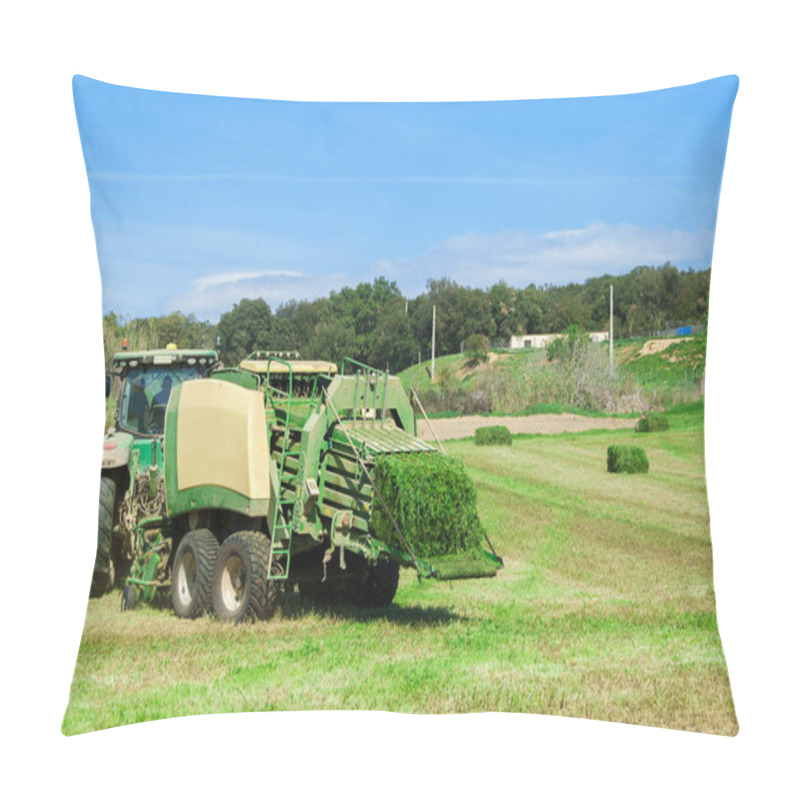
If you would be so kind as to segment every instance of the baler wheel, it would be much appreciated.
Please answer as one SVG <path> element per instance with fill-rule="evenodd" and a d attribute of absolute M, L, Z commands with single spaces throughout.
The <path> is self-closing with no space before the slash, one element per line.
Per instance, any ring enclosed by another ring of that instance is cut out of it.
<path fill-rule="evenodd" d="M 112 588 L 114 579 L 113 565 L 111 557 L 112 533 L 116 492 L 116 485 L 113 479 L 103 474 L 100 481 L 99 500 L 98 535 L 96 557 L 89 597 L 95 598 L 102 596 Z"/>
<path fill-rule="evenodd" d="M 354 604 L 363 607 L 383 607 L 391 604 L 397 591 L 399 579 L 399 566 L 396 562 L 380 559 L 373 564 L 368 563 L 365 558 L 348 553 L 349 558 L 348 570 L 355 569 L 356 575 L 346 583 L 348 597 Z"/>
<path fill-rule="evenodd" d="M 212 601 L 215 614 L 221 620 L 236 623 L 268 618 L 274 611 L 277 589 L 276 582 L 268 579 L 267 571 L 269 563 L 270 547 L 268 538 L 262 533 L 254 531 L 240 531 L 228 537 L 219 549 L 212 581 Z"/>
<path fill-rule="evenodd" d="M 175 556 L 172 577 L 172 604 L 176 615 L 181 618 L 196 618 L 211 610 L 212 604 L 212 578 L 219 548 L 218 542 L 210 530 L 200 528 L 187 533 L 181 540 Z"/>
<path fill-rule="evenodd" d="M 122 591 L 121 602 L 121 611 L 130 611 L 134 610 L 136 602 L 136 595 L 134 587 L 129 584 L 124 587 Z"/>

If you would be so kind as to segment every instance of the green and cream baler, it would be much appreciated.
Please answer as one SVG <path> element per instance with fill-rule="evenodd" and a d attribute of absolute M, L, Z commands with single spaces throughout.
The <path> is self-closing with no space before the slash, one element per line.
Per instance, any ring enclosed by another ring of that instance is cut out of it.
<path fill-rule="evenodd" d="M 137 597 L 149 601 L 171 584 L 172 605 L 179 617 L 194 617 L 208 612 L 229 621 L 265 618 L 272 613 L 279 588 L 294 586 L 311 598 L 340 597 L 360 605 L 388 605 L 396 595 L 400 567 L 412 568 L 420 578 L 449 579 L 494 576 L 502 565 L 477 517 L 474 487 L 460 464 L 417 436 L 417 418 L 399 378 L 347 359 L 342 365 L 255 353 L 235 368 L 216 370 L 209 378 L 174 387 L 167 408 L 163 441 L 163 471 L 153 475 L 152 496 L 139 503 L 149 514 L 128 521 L 137 554 L 123 596 L 123 607 L 131 607 Z"/>

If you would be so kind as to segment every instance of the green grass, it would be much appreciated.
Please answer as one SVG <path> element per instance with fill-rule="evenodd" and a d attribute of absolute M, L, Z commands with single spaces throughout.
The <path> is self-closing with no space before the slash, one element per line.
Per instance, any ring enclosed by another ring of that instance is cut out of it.
<path fill-rule="evenodd" d="M 312 605 L 296 593 L 284 595 L 273 621 L 232 628 L 210 619 L 181 621 L 166 611 L 143 608 L 121 614 L 118 593 L 90 602 L 63 729 L 66 734 L 185 714 L 287 709 L 378 709 L 419 713 L 444 713 L 486 710 L 554 714 L 734 735 L 738 729 L 716 620 L 703 457 L 702 404 L 671 412 L 669 431 L 648 434 L 650 473 L 644 477 L 606 474 L 606 449 L 611 444 L 638 444 L 633 431 L 595 431 L 588 434 L 515 437 L 513 449 L 476 447 L 471 440 L 448 442 L 448 454 L 461 458 L 477 486 L 479 515 L 506 567 L 496 579 L 421 584 L 406 570 L 393 606 L 377 610 Z"/>
<path fill-rule="evenodd" d="M 583 409 L 559 403 L 538 403 L 513 414 L 508 416 L 528 416 L 538 414 L 561 414 L 568 413 L 593 418 L 632 418 L 638 415 L 634 411 L 626 414 L 618 413 L 609 414 L 604 412 L 588 409 Z M 499 413 L 494 415 L 499 417 Z"/>
<path fill-rule="evenodd" d="M 593 418 L 633 418 L 639 415 L 635 412 L 624 414 L 609 414 L 599 411 L 579 408 L 560 403 L 538 403 L 526 407 L 520 411 L 510 412 L 499 411 L 482 413 L 474 415 L 489 419 L 496 417 L 504 417 L 529 416 L 539 414 L 573 414 Z M 440 411 L 427 414 L 430 419 L 443 419 L 456 418 L 462 415 L 455 411 Z"/>
<path fill-rule="evenodd" d="M 703 378 L 705 373 L 706 335 L 698 335 L 683 341 L 675 342 L 663 351 L 626 361 L 621 367 L 623 372 L 634 377 L 639 385 L 644 388 L 669 388 L 692 385 Z"/>
<path fill-rule="evenodd" d="M 433 385 L 430 379 L 431 361 L 427 360 L 419 364 L 411 366 L 399 373 L 398 377 L 406 390 L 412 387 L 418 392 L 430 389 Z M 461 354 L 445 355 L 436 358 L 436 371 L 441 376 L 442 369 L 456 371 L 464 365 L 467 359 Z"/>
<path fill-rule="evenodd" d="M 494 353 L 500 358 L 490 364 L 480 365 L 478 369 L 468 367 L 468 357 L 460 353 L 436 357 L 436 370 L 437 382 L 444 378 L 454 380 L 466 386 L 483 370 L 501 370 L 514 377 L 535 367 L 543 367 L 547 362 L 545 349 L 520 349 L 518 350 L 507 350 Z M 427 391 L 437 384 L 431 384 L 430 375 L 431 361 L 427 360 L 419 364 L 410 366 L 398 374 L 405 389 L 413 387 L 419 392 Z M 461 381 L 455 377 L 455 373 L 464 368 L 468 373 Z"/>

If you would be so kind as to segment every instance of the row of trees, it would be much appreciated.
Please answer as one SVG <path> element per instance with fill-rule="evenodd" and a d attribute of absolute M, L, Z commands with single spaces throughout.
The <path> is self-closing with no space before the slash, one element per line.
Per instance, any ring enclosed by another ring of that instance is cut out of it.
<path fill-rule="evenodd" d="M 424 293 L 413 299 L 404 298 L 395 283 L 381 277 L 353 288 L 347 287 L 315 301 L 289 301 L 273 311 L 263 299 L 242 299 L 214 325 L 177 312 L 164 317 L 131 320 L 125 323 L 112 313 L 104 319 L 107 355 L 119 348 L 123 335 L 128 337 L 130 347 L 162 347 L 173 341 L 184 347 L 216 347 L 225 363 L 232 365 L 254 350 L 298 349 L 304 357 L 337 361 L 346 356 L 397 372 L 430 353 L 433 305 L 437 316 L 437 355 L 459 352 L 466 340 L 477 335 L 493 340 L 507 340 L 514 334 L 560 332 L 575 324 L 586 330 L 605 330 L 608 326 L 609 285 L 614 283 L 615 331 L 622 336 L 647 335 L 668 325 L 689 324 L 707 321 L 710 271 L 681 271 L 669 263 L 658 267 L 640 266 L 623 276 L 604 276 L 562 286 L 528 286 L 519 290 L 501 281 L 486 290 L 465 287 L 450 279 L 430 280 Z"/>

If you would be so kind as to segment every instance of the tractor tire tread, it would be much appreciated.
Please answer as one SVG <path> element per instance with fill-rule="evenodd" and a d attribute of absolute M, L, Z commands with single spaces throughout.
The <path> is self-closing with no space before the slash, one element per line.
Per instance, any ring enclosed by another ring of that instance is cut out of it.
<path fill-rule="evenodd" d="M 114 511 L 116 496 L 116 484 L 112 478 L 106 475 L 102 475 L 100 480 L 98 512 L 98 532 L 96 554 L 90 591 L 90 597 L 95 598 L 102 596 L 111 589 L 112 573 L 110 569 L 112 542 L 112 532 L 114 520 Z"/>
<path fill-rule="evenodd" d="M 175 564 L 177 564 L 183 553 L 183 548 L 193 547 L 195 562 L 195 592 L 188 607 L 184 611 L 176 600 L 175 595 L 177 588 L 174 571 L 172 586 L 173 608 L 178 616 L 184 618 L 196 618 L 210 612 L 212 608 L 212 582 L 215 565 L 219 549 L 219 544 L 213 533 L 207 529 L 195 529 L 186 534 L 181 540 L 176 553 Z"/>
<path fill-rule="evenodd" d="M 239 531 L 230 535 L 221 546 L 213 581 L 215 594 L 214 609 L 217 616 L 237 623 L 242 622 L 268 619 L 274 612 L 275 601 L 277 594 L 277 585 L 267 576 L 270 554 L 270 541 L 263 533 L 256 531 Z M 230 549 L 238 550 L 240 556 L 247 565 L 247 571 L 250 577 L 250 584 L 245 601 L 245 605 L 238 617 L 232 617 L 220 609 L 216 596 L 219 580 L 218 572 Z M 277 568 L 275 563 L 273 570 Z"/>

